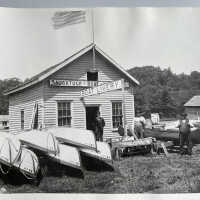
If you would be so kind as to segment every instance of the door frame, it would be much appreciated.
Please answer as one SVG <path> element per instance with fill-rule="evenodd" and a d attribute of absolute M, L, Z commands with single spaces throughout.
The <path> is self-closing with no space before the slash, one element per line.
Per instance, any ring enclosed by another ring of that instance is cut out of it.
<path fill-rule="evenodd" d="M 85 110 L 85 129 L 87 129 L 87 118 L 86 113 L 87 115 L 86 110 L 86 108 L 89 107 L 98 107 L 101 114 L 101 108 L 102 110 L 101 106 L 103 105 L 99 104 L 87 104 L 84 106 Z"/>

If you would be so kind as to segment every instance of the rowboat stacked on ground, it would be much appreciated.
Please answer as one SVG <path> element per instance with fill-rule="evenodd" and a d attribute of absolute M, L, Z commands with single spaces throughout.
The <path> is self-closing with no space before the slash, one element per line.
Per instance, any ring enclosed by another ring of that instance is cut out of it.
<path fill-rule="evenodd" d="M 112 162 L 112 158 L 110 146 L 105 142 L 101 142 L 97 141 L 97 149 L 96 151 L 91 149 L 81 148 L 80 151 L 84 154 L 89 157 L 98 159 L 104 161 L 108 162 Z"/>
<path fill-rule="evenodd" d="M 29 130 L 31 131 L 27 131 L 21 132 L 15 136 L 22 144 L 27 146 L 33 149 L 43 153 L 47 154 L 51 153 L 56 155 L 58 152 L 58 142 L 54 136 L 51 133 L 43 131 L 37 130 Z"/>
<path fill-rule="evenodd" d="M 26 131 L 18 134 L 16 136 L 22 143 L 23 144 L 32 149 L 40 159 L 44 159 L 43 160 L 44 165 L 48 165 L 48 161 L 52 160 L 63 165 L 75 168 L 82 170 L 80 156 L 79 157 L 79 152 L 77 148 L 72 146 L 60 144 L 53 134 L 51 132 L 36 130 L 29 130 L 31 131 Z"/>
<path fill-rule="evenodd" d="M 95 139 L 94 133 L 91 131 L 72 128 L 49 128 L 51 129 L 39 130 L 30 130 L 21 132 L 15 135 L 12 135 L 8 133 L 2 133 L 0 136 L 0 163 L 8 167 L 16 169 L 22 173 L 25 177 L 34 179 L 38 177 L 40 171 L 40 175 L 44 167 L 48 167 L 50 161 L 75 169 L 77 169 L 82 172 L 82 161 L 86 155 L 88 159 L 88 164 L 92 163 L 92 160 L 95 159 L 111 164 L 112 162 L 112 156 L 110 146 L 105 142 L 97 142 Z"/>
<path fill-rule="evenodd" d="M 54 127 L 46 129 L 46 131 L 53 134 L 59 142 L 82 148 L 92 149 L 95 150 L 97 149 L 96 140 L 93 132 L 89 130 L 79 129 L 75 128 L 61 127 Z"/>
<path fill-rule="evenodd" d="M 39 161 L 37 155 L 32 151 L 24 147 L 22 147 L 21 153 L 19 157 L 14 163 L 14 167 L 18 168 L 23 175 L 28 178 L 37 178 L 38 173 L 40 168 Z"/>
<path fill-rule="evenodd" d="M 11 167 L 15 161 L 19 156 L 21 152 L 21 144 L 18 140 L 11 137 L 6 133 L 2 132 L 4 133 L 0 133 L 0 163 L 5 165 L 9 167 Z"/>
<path fill-rule="evenodd" d="M 1 172 L 4 174 L 8 174 L 10 169 L 14 169 L 19 171 L 22 173 L 27 177 L 33 178 L 37 177 L 37 176 L 39 169 L 39 162 L 37 156 L 30 150 L 29 150 L 22 146 L 20 142 L 15 136 L 8 133 L 3 132 L 1 133 L 0 134 L 0 162 Z"/>
<path fill-rule="evenodd" d="M 109 145 L 105 142 L 99 142 L 95 140 L 95 137 L 93 132 L 89 130 L 78 129 L 74 128 L 61 127 L 57 127 L 55 128 L 51 128 L 47 129 L 47 132 L 49 132 L 53 134 L 59 142 L 63 143 L 65 146 L 66 144 L 71 145 L 77 147 L 81 153 L 81 155 L 84 155 L 88 157 L 88 161 L 92 160 L 94 158 L 99 160 L 102 161 L 110 163 L 112 162 L 111 150 Z M 84 160 L 84 156 L 80 157 Z"/>
<path fill-rule="evenodd" d="M 56 162 L 57 162 L 63 165 L 75 168 L 81 170 L 82 170 L 81 160 L 79 150 L 75 147 L 67 145 L 61 144 L 59 144 L 59 150 L 58 154 L 49 154 L 50 158 Z"/>

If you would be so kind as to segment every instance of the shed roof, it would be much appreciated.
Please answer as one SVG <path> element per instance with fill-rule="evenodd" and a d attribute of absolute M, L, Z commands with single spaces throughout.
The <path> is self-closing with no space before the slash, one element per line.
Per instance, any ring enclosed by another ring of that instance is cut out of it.
<path fill-rule="evenodd" d="M 59 63 L 55 65 L 50 67 L 38 74 L 34 76 L 26 82 L 16 87 L 4 92 L 4 95 L 8 95 L 19 91 L 29 87 L 43 80 L 48 77 L 75 60 L 84 54 L 89 51 L 93 48 L 100 54 L 110 62 L 120 71 L 130 80 L 137 85 L 139 85 L 139 82 L 124 69 L 110 57 L 104 52 L 96 45 L 92 43 L 66 59 Z"/>
<path fill-rule="evenodd" d="M 200 95 L 196 95 L 198 96 L 193 96 L 189 101 L 184 104 L 185 107 L 200 107 Z"/>
<path fill-rule="evenodd" d="M 1 123 L 3 121 L 9 121 L 9 115 L 0 115 L 0 119 Z"/>

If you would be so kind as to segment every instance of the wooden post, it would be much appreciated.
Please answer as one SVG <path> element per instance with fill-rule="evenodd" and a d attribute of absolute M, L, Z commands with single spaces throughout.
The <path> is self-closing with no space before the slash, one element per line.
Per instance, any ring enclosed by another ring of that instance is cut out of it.
<path fill-rule="evenodd" d="M 125 83 L 123 78 L 122 81 L 122 97 L 123 95 L 122 101 L 122 105 L 123 109 L 122 107 L 123 117 L 123 121 L 124 131 L 124 135 L 127 136 L 127 129 L 126 118 L 125 103 Z"/>
<path fill-rule="evenodd" d="M 95 40 L 94 35 L 94 17 L 93 8 L 91 8 L 91 12 L 92 22 L 92 36 L 93 50 L 93 70 L 95 70 L 96 69 L 95 64 L 95 49 L 94 38 Z"/>

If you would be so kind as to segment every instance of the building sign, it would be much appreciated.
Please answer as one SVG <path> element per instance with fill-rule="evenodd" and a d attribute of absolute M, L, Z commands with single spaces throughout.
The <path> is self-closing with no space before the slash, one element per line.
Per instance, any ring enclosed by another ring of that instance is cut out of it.
<path fill-rule="evenodd" d="M 49 80 L 49 83 L 50 87 L 93 87 L 101 85 L 106 83 L 108 82 L 98 81 L 94 81 L 78 80 L 58 80 L 53 79 Z"/>
<path fill-rule="evenodd" d="M 83 97 L 90 96 L 103 93 L 114 90 L 121 89 L 122 87 L 122 80 L 117 80 L 119 81 L 115 81 L 107 83 L 104 84 L 96 87 L 90 88 L 83 90 L 80 92 L 80 96 Z"/>

